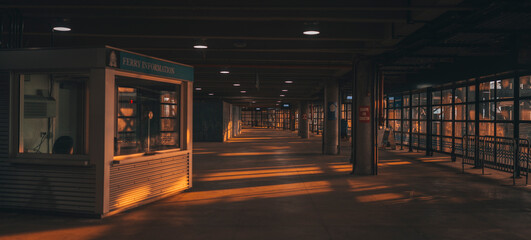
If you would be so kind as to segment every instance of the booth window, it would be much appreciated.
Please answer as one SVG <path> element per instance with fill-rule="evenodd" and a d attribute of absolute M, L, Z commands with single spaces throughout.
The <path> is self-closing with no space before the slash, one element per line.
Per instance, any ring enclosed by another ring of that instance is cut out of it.
<path fill-rule="evenodd" d="M 115 143 L 115 156 L 139 153 L 151 154 L 161 150 L 180 148 L 180 85 L 157 82 L 123 77 L 116 77 L 116 94 L 117 103 Z"/>
<path fill-rule="evenodd" d="M 86 107 L 85 92 L 85 85 L 88 78 L 88 74 L 46 73 L 48 74 L 20 74 L 20 94 L 21 92 L 20 117 L 19 153 L 65 154 L 85 154 L 85 111 Z"/>

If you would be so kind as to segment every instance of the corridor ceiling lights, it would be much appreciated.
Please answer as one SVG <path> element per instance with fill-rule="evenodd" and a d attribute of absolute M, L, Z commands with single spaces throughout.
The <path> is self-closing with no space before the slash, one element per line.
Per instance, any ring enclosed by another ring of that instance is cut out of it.
<path fill-rule="evenodd" d="M 212 96 L 214 95 L 214 93 L 210 93 L 207 95 Z"/>
<path fill-rule="evenodd" d="M 294 82 L 290 80 L 286 80 L 285 83 L 287 84 L 291 84 Z"/>
<path fill-rule="evenodd" d="M 279 103 L 283 102 L 279 100 L 280 101 L 276 101 Z"/>
<path fill-rule="evenodd" d="M 283 89 L 282 92 L 288 92 L 288 90 L 287 89 Z"/>
<path fill-rule="evenodd" d="M 193 47 L 196 49 L 207 49 L 208 47 L 205 40 L 203 38 L 202 40 L 198 40 L 194 45 Z"/>
<path fill-rule="evenodd" d="M 201 91 L 203 89 L 199 87 L 196 87 L 195 90 L 197 91 Z"/>
<path fill-rule="evenodd" d="M 58 19 L 60 20 L 56 20 L 53 24 L 52 29 L 54 31 L 66 32 L 71 31 L 71 28 L 68 22 L 70 21 L 67 19 Z"/>
<path fill-rule="evenodd" d="M 281 94 L 280 97 L 285 97 L 285 95 Z"/>
<path fill-rule="evenodd" d="M 241 91 L 239 92 L 241 93 L 246 93 L 248 91 L 243 90 Z"/>
<path fill-rule="evenodd" d="M 236 87 L 240 87 L 240 84 L 238 83 L 233 83 L 233 86 Z"/>
<path fill-rule="evenodd" d="M 228 74 L 231 72 L 227 70 L 222 70 L 218 73 L 223 74 Z"/>
<path fill-rule="evenodd" d="M 303 32 L 304 35 L 312 36 L 319 35 L 320 33 L 319 28 L 318 30 L 317 23 L 315 22 L 311 22 L 309 23 L 305 23 L 305 28 Z"/>

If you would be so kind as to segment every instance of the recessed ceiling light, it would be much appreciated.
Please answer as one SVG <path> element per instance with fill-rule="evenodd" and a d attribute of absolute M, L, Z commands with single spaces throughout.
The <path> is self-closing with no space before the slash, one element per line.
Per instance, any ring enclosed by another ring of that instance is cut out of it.
<path fill-rule="evenodd" d="M 285 95 L 281 94 L 280 97 L 285 97 Z"/>
<path fill-rule="evenodd" d="M 247 93 L 246 92 L 245 90 L 243 90 L 239 92 L 243 93 Z"/>
<path fill-rule="evenodd" d="M 291 84 L 294 82 L 290 80 L 286 80 L 285 83 L 287 84 Z"/>
<path fill-rule="evenodd" d="M 197 91 L 201 91 L 203 89 L 199 87 L 196 87 L 195 90 Z"/>
<path fill-rule="evenodd" d="M 231 72 L 227 70 L 222 70 L 218 73 L 223 74 L 228 74 Z"/>
<path fill-rule="evenodd" d="M 214 95 L 214 93 L 210 93 L 207 95 L 212 96 Z"/>
<path fill-rule="evenodd" d="M 238 83 L 233 83 L 234 88 L 235 87 L 239 87 L 241 85 Z"/>
<path fill-rule="evenodd" d="M 306 35 L 319 35 L 320 33 L 319 31 L 315 30 L 306 30 L 308 31 L 304 31 L 303 34 Z"/>
<path fill-rule="evenodd" d="M 287 89 L 283 89 L 282 92 L 287 92 L 288 90 Z"/>
<path fill-rule="evenodd" d="M 54 32 L 55 31 L 59 31 L 64 32 L 71 31 L 71 28 L 64 26 L 57 26 L 53 27 Z"/>
<path fill-rule="evenodd" d="M 206 49 L 209 47 L 207 45 L 203 44 L 197 44 L 193 46 L 195 49 Z"/>

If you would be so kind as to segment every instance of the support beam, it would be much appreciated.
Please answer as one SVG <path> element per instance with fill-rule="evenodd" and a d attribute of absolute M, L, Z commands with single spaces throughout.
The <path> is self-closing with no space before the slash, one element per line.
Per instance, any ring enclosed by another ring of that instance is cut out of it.
<path fill-rule="evenodd" d="M 353 135 L 353 147 L 353 175 L 377 175 L 377 170 L 376 129 L 376 123 L 375 119 L 377 110 L 376 97 L 378 91 L 376 87 L 378 79 L 376 74 L 375 65 L 370 59 L 364 58 L 360 58 L 355 61 L 354 66 L 354 73 L 353 84 L 354 88 L 353 97 Z"/>
<path fill-rule="evenodd" d="M 328 79 L 326 83 L 325 90 L 325 96 L 323 105 L 324 107 L 324 131 L 323 135 L 324 147 L 324 154 L 329 155 L 337 155 L 339 152 L 338 145 L 339 147 L 339 116 L 338 112 L 339 108 L 338 104 L 339 96 L 339 85 L 337 79 Z"/>
<path fill-rule="evenodd" d="M 301 101 L 300 106 L 301 106 L 300 111 L 301 113 L 299 119 L 299 128 L 300 136 L 303 138 L 309 138 L 309 106 L 308 101 Z"/>

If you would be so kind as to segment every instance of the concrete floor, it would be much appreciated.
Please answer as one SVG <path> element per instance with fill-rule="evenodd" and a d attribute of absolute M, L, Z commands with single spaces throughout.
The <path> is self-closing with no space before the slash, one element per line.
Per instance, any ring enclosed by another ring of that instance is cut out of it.
<path fill-rule="evenodd" d="M 531 194 L 528 187 L 513 187 L 507 184 L 507 176 L 496 178 L 496 174 L 481 176 L 476 173 L 460 174 L 459 165 L 442 156 L 426 157 L 420 153 L 409 153 L 398 151 L 380 151 L 379 176 L 356 177 L 348 174 L 351 170 L 348 160 L 349 150 L 344 150 L 341 156 L 321 156 L 320 138 L 314 137 L 309 140 L 299 139 L 294 133 L 264 129 L 245 130 L 241 136 L 227 143 L 196 143 L 194 147 L 194 186 L 192 190 L 139 208 L 104 219 L 94 219 L 11 212 L 0 212 L 0 239 L 306 239 L 531 239 Z"/>

